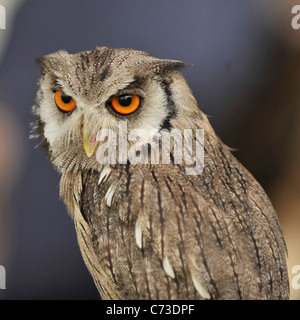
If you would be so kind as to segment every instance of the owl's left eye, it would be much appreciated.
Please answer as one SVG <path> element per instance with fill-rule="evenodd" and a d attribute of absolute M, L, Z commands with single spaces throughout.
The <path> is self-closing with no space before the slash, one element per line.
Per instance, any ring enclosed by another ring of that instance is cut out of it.
<path fill-rule="evenodd" d="M 76 102 L 72 97 L 67 95 L 63 92 L 59 90 L 58 89 L 55 93 L 55 102 L 60 111 L 65 112 L 70 112 L 74 110 L 76 106 Z"/>
<path fill-rule="evenodd" d="M 139 95 L 135 94 L 125 94 L 117 96 L 116 97 L 115 95 L 111 101 L 111 107 L 118 113 L 122 115 L 127 115 L 131 114 L 138 109 L 141 104 L 141 98 Z"/>

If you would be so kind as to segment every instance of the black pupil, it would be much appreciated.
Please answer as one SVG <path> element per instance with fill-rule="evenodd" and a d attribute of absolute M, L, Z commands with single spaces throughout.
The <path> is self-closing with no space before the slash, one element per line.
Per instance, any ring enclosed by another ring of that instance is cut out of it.
<path fill-rule="evenodd" d="M 131 102 L 132 104 L 132 99 L 131 95 L 123 95 L 119 97 L 118 100 L 120 105 L 124 107 L 126 107 L 130 106 Z"/>
<path fill-rule="evenodd" d="M 72 98 L 73 97 L 66 95 L 63 91 L 61 94 L 61 98 L 64 103 L 67 104 L 71 102 Z"/>

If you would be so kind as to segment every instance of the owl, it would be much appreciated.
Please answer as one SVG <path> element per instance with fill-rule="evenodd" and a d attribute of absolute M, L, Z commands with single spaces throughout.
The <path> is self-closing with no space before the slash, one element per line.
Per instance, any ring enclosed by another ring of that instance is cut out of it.
<path fill-rule="evenodd" d="M 32 129 L 41 146 L 60 175 L 60 194 L 74 223 L 82 257 L 93 279 L 102 299 L 289 299 L 289 288 L 286 264 L 286 247 L 277 216 L 268 197 L 260 185 L 232 154 L 230 149 L 218 138 L 206 116 L 200 109 L 180 70 L 187 65 L 181 61 L 156 58 L 142 51 L 100 47 L 93 50 L 72 54 L 62 50 L 36 60 L 41 69 L 41 77 L 33 112 L 36 119 Z"/>

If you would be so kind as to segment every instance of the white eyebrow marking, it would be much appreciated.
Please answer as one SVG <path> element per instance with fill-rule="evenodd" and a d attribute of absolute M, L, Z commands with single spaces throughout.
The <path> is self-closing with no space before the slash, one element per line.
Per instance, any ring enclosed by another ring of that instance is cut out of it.
<path fill-rule="evenodd" d="M 175 278 L 175 274 L 172 266 L 167 256 L 165 256 L 163 260 L 163 266 L 164 270 L 168 276 L 169 274 L 169 276 L 174 279 Z"/>
<path fill-rule="evenodd" d="M 108 190 L 105 196 L 105 200 L 108 207 L 110 207 L 112 203 L 112 201 L 116 188 L 114 185 L 111 185 Z"/>
<path fill-rule="evenodd" d="M 137 245 L 141 250 L 143 247 L 143 236 L 141 227 L 137 219 L 135 226 L 135 236 Z"/>
<path fill-rule="evenodd" d="M 210 299 L 210 295 L 209 293 L 201 284 L 195 277 L 196 276 L 192 275 L 192 280 L 195 287 L 199 294 L 205 299 Z"/>
<path fill-rule="evenodd" d="M 99 180 L 98 181 L 98 185 L 100 185 L 102 181 L 104 182 L 107 178 L 111 172 L 111 168 L 109 166 L 105 166 L 102 170 L 100 174 Z"/>

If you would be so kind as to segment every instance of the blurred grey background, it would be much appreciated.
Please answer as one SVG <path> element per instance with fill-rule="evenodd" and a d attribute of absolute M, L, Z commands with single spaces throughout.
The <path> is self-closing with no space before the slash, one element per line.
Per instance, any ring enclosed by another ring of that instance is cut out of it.
<path fill-rule="evenodd" d="M 80 255 L 73 224 L 58 196 L 59 176 L 41 151 L 35 148 L 39 141 L 28 140 L 30 124 L 33 120 L 30 109 L 34 102 L 39 72 L 34 59 L 63 48 L 72 53 L 101 46 L 128 47 L 143 50 L 158 57 L 182 60 L 195 65 L 183 71 L 202 110 L 208 115 L 216 132 L 227 145 L 236 149 L 235 156 L 248 168 L 267 191 L 277 211 L 289 250 L 288 267 L 290 272 L 293 265 L 300 264 L 300 101 L 300 32 L 291 28 L 291 8 L 297 1 L 265 0 L 167 0 L 163 1 L 151 0 L 62 0 L 0 0 L 6 11 L 7 28 L 0 31 L 0 264 L 7 268 L 6 290 L 0 290 L 0 299 L 99 299 L 98 293 Z M 300 290 L 291 289 L 291 299 L 300 299 Z"/>

